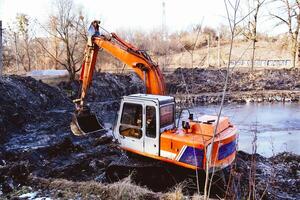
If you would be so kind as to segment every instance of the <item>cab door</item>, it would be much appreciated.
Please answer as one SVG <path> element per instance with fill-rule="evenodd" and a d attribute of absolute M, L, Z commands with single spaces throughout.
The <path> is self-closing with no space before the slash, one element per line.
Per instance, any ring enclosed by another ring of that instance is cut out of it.
<path fill-rule="evenodd" d="M 143 135 L 144 129 L 144 113 L 143 109 L 144 107 L 143 103 L 142 103 L 123 102 L 123 103 L 120 110 L 121 112 L 121 116 L 119 116 L 118 123 L 116 130 L 115 130 L 118 134 L 118 141 L 120 142 L 121 146 L 122 147 L 128 150 L 133 150 L 141 152 L 143 152 L 144 142 L 144 133 Z"/>
<path fill-rule="evenodd" d="M 145 112 L 144 119 L 145 132 L 144 137 L 144 152 L 148 154 L 155 155 L 159 156 L 159 122 L 158 107 L 157 103 L 149 101 L 144 103 L 144 114 Z"/>

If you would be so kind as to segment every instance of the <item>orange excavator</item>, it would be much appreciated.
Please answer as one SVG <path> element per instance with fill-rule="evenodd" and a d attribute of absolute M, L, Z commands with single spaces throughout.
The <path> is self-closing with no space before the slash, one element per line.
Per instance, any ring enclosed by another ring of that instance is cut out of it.
<path fill-rule="evenodd" d="M 85 104 L 85 100 L 89 87 L 91 83 L 99 49 L 101 48 L 132 68 L 139 77 L 144 81 L 146 89 L 146 94 L 134 94 L 122 97 L 116 124 L 113 129 L 113 134 L 118 141 L 121 148 L 131 153 L 136 154 L 177 165 L 191 169 L 206 169 L 206 159 L 211 158 L 210 171 L 213 166 L 217 170 L 223 169 L 231 164 L 234 160 L 236 156 L 237 136 L 237 130 L 227 117 L 221 117 L 217 125 L 217 116 L 205 115 L 195 119 L 191 113 L 188 120 L 182 122 L 182 128 L 178 127 L 178 122 L 176 125 L 175 104 L 175 98 L 170 96 L 165 96 L 165 85 L 163 76 L 158 65 L 152 61 L 149 55 L 145 52 L 121 39 L 114 33 L 109 34 L 109 36 L 101 35 L 99 31 L 99 21 L 94 21 L 89 29 L 90 37 L 85 51 L 85 55 L 80 78 L 81 82 L 81 95 L 79 99 L 75 100 L 76 109 L 71 124 L 71 130 L 76 135 L 83 135 L 99 131 L 104 128 L 99 123 L 95 115 L 91 113 Z"/>

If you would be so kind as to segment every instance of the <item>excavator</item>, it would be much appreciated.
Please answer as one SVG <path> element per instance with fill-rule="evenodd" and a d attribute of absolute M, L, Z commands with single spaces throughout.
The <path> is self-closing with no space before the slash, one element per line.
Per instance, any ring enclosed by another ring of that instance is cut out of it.
<path fill-rule="evenodd" d="M 209 157 L 213 161 L 209 166 L 209 171 L 223 169 L 230 165 L 234 160 L 236 156 L 237 138 L 237 128 L 229 121 L 228 117 L 221 117 L 217 120 L 217 116 L 205 115 L 195 119 L 192 113 L 188 119 L 182 122 L 180 127 L 176 120 L 175 101 L 174 97 L 166 95 L 164 78 L 158 64 L 155 63 L 146 52 L 123 40 L 114 33 L 108 35 L 100 34 L 99 29 L 100 25 L 100 21 L 93 21 L 89 29 L 89 37 L 86 48 L 80 77 L 81 85 L 81 91 L 79 99 L 74 100 L 76 109 L 71 124 L 71 130 L 75 135 L 80 136 L 96 132 L 104 128 L 99 123 L 96 116 L 90 110 L 86 104 L 86 100 L 88 89 L 91 84 L 99 50 L 102 49 L 127 65 L 131 67 L 134 71 L 143 81 L 145 85 L 145 94 L 134 94 L 122 97 L 116 123 L 113 128 L 113 135 L 117 140 L 121 148 L 130 153 L 172 164 L 189 169 L 206 170 L 206 161 Z"/>

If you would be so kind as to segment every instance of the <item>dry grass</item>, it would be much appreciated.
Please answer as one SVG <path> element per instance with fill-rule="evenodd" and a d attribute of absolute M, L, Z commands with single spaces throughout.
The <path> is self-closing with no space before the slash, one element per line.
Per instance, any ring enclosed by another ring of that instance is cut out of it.
<path fill-rule="evenodd" d="M 146 188 L 136 185 L 131 182 L 131 178 L 130 176 L 118 182 L 112 184 L 106 185 L 106 187 L 109 191 L 110 195 L 112 199 L 137 199 L 143 199 L 148 196 L 150 198 L 151 196 L 155 198 L 153 199 L 156 199 L 156 194 L 150 191 Z"/>
<path fill-rule="evenodd" d="M 144 187 L 139 186 L 131 182 L 131 176 L 114 183 L 110 184 L 105 184 L 93 181 L 81 182 L 76 182 L 63 179 L 49 179 L 33 177 L 30 178 L 30 185 L 34 185 L 36 189 L 42 189 L 42 191 L 49 191 L 50 195 L 47 195 L 54 199 L 77 199 L 79 198 L 84 200 L 93 199 L 121 200 L 141 200 L 139 199 L 156 200 L 200 200 L 204 199 L 202 195 L 196 194 L 192 196 L 187 196 L 183 194 L 184 184 L 179 184 L 175 187 L 170 192 L 164 193 L 156 193 Z"/>
<path fill-rule="evenodd" d="M 124 179 L 112 184 L 104 184 L 93 181 L 83 182 L 76 182 L 70 181 L 63 179 L 49 179 L 39 178 L 33 177 L 30 182 L 38 188 L 50 190 L 52 198 L 69 199 L 73 199 L 79 197 L 82 199 L 102 199 L 119 200 L 123 200 L 154 199 L 159 199 L 160 195 L 151 191 L 146 188 L 136 185 L 131 182 L 130 177 Z"/>
<path fill-rule="evenodd" d="M 258 41 L 257 46 L 256 59 L 259 60 L 286 59 L 290 59 L 290 55 L 288 49 L 280 44 L 279 41 L 275 43 L 266 41 Z M 173 54 L 172 53 L 170 60 L 170 67 L 176 67 L 180 66 L 187 67 L 191 66 L 191 58 L 189 53 L 185 51 Z M 232 55 L 232 60 L 238 60 L 241 55 L 241 52 L 248 48 L 248 50 L 245 53 L 242 60 L 250 60 L 251 56 L 251 48 L 248 47 L 250 42 L 243 41 L 239 41 L 234 44 Z M 207 62 L 207 49 L 208 48 L 205 47 L 195 50 L 193 60 L 194 58 L 194 66 L 206 66 Z M 221 65 L 225 66 L 224 63 L 227 59 L 229 52 L 229 43 L 225 43 L 221 45 L 220 53 L 221 51 Z M 218 51 L 216 46 L 210 48 L 210 65 L 217 66 L 218 60 Z"/>
<path fill-rule="evenodd" d="M 177 185 L 173 190 L 173 191 L 163 194 L 162 198 L 160 199 L 165 200 L 183 200 L 188 198 L 186 197 L 185 197 L 182 191 L 183 191 L 183 185 L 181 184 Z"/>
<path fill-rule="evenodd" d="M 184 183 L 181 183 L 174 187 L 175 188 L 171 191 L 163 194 L 162 193 L 160 199 L 163 200 L 204 200 L 204 196 L 199 194 L 195 194 L 192 196 L 188 196 L 184 195 L 183 190 L 186 187 Z M 210 198 L 208 198 L 211 200 L 214 200 Z"/>

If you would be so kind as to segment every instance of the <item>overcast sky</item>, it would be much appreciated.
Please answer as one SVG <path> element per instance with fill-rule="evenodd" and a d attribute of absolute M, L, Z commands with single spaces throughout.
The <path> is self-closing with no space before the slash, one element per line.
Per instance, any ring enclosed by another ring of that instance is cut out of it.
<path fill-rule="evenodd" d="M 161 27 L 163 19 L 162 15 L 163 11 L 162 6 L 163 1 L 165 2 L 166 24 L 170 31 L 184 30 L 196 24 L 200 24 L 203 18 L 203 25 L 216 28 L 221 24 L 226 24 L 227 22 L 225 18 L 226 12 L 223 0 L 73 0 L 75 4 L 82 7 L 88 15 L 90 19 L 100 19 L 104 23 L 101 25 L 112 32 L 118 29 L 123 28 L 150 30 Z M 46 22 L 53 9 L 55 0 L 0 0 L 0 17 L 3 21 L 4 26 L 14 20 L 17 13 L 23 13 L 28 15 L 33 19 L 37 19 L 42 23 Z M 275 33 L 280 32 L 280 29 L 274 29 L 274 25 L 268 17 L 264 17 L 261 22 L 260 32 L 271 33 Z M 266 8 L 263 15 L 270 9 Z"/>

